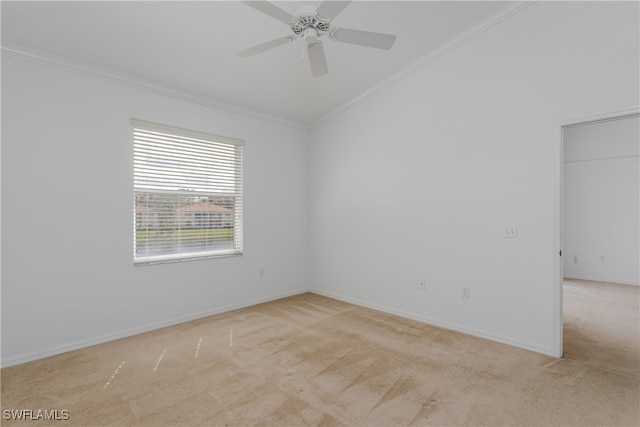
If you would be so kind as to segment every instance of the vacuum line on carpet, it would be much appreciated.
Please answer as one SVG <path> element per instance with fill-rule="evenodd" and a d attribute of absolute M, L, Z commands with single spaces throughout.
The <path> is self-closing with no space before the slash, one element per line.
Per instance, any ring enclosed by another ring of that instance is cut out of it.
<path fill-rule="evenodd" d="M 119 371 L 125 363 L 125 361 L 122 361 L 120 365 L 118 367 L 113 373 L 109 380 L 107 381 L 103 387 L 103 391 L 104 390 L 109 386 L 111 382 L 115 377 L 118 373 Z"/>
<path fill-rule="evenodd" d="M 204 338 L 200 337 L 196 350 L 195 355 L 196 360 L 198 357 L 199 352 L 200 348 L 200 347 L 203 339 Z"/>
<path fill-rule="evenodd" d="M 155 372 L 158 368 L 165 353 L 167 349 L 166 347 L 161 354 L 154 368 L 154 370 Z"/>

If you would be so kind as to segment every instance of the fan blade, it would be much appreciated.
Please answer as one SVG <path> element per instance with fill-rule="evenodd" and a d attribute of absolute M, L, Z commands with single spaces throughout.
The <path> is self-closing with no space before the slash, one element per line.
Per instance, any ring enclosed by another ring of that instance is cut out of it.
<path fill-rule="evenodd" d="M 325 55 L 322 43 L 321 42 L 317 42 L 307 46 L 308 57 L 311 68 L 312 74 L 315 77 L 324 75 L 328 73 L 328 69 Z"/>
<path fill-rule="evenodd" d="M 256 1 L 244 1 L 244 3 L 253 8 L 278 20 L 287 24 L 291 24 L 297 20 L 297 18 L 282 9 L 267 1 L 263 0 Z"/>
<path fill-rule="evenodd" d="M 387 50 L 391 48 L 397 37 L 394 35 L 351 29 L 339 28 L 333 28 L 329 34 L 329 38 L 336 41 Z"/>
<path fill-rule="evenodd" d="M 274 48 L 292 41 L 294 37 L 290 36 L 285 36 L 255 46 L 238 52 L 237 55 L 244 57 L 249 57 L 273 48 Z"/>
<path fill-rule="evenodd" d="M 325 21 L 329 21 L 336 17 L 343 9 L 351 3 L 351 1 L 344 1 L 326 0 L 321 3 L 316 12 L 316 15 L 319 20 Z"/>

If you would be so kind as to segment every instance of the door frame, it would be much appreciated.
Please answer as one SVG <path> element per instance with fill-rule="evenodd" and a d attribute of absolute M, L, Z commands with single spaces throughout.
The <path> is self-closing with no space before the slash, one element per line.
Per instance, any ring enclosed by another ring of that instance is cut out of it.
<path fill-rule="evenodd" d="M 554 216 L 555 220 L 553 250 L 552 254 L 554 261 L 554 326 L 553 337 L 554 335 L 553 355 L 557 357 L 563 357 L 563 259 L 561 254 L 563 239 L 563 174 L 564 170 L 563 155 L 564 142 L 563 138 L 564 128 L 636 116 L 640 114 L 640 106 L 634 106 L 619 109 L 611 110 L 600 113 L 566 119 L 558 120 L 555 127 L 555 146 L 556 170 Z"/>

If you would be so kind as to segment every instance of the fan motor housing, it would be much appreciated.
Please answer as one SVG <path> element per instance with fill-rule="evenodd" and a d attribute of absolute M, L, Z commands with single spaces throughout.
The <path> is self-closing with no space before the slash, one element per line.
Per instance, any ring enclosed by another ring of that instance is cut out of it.
<path fill-rule="evenodd" d="M 311 28 L 315 29 L 319 33 L 326 33 L 329 29 L 330 24 L 326 21 L 322 21 L 318 19 L 315 15 L 304 15 L 299 17 L 297 21 L 291 24 L 291 28 L 294 34 L 299 36 L 304 34 L 306 38 L 305 30 Z"/>

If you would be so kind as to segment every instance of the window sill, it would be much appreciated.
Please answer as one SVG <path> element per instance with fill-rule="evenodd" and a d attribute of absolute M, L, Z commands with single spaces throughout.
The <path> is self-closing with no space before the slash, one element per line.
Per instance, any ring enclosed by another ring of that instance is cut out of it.
<path fill-rule="evenodd" d="M 160 264 L 175 263 L 221 258 L 234 257 L 243 255 L 243 250 L 234 250 L 232 251 L 228 251 L 212 253 L 207 253 L 195 254 L 187 256 L 183 255 L 165 256 L 158 256 L 142 257 L 134 260 L 134 266 L 140 266 Z"/>

